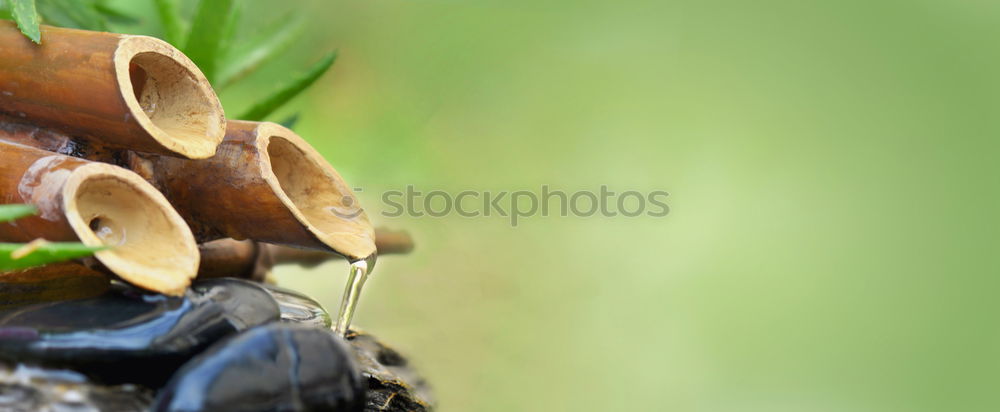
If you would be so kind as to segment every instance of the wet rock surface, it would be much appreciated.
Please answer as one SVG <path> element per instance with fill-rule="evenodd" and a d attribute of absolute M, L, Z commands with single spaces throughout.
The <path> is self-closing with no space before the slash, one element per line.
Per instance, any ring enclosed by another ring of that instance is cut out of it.
<path fill-rule="evenodd" d="M 361 412 L 364 400 L 365 386 L 349 347 L 329 330 L 285 323 L 274 323 L 255 328 L 217 343 L 182 367 L 161 391 L 152 410 L 160 412 L 237 410 L 246 412 L 295 410 L 302 411 L 328 411 Z"/>
<path fill-rule="evenodd" d="M 369 334 L 352 330 L 346 341 L 330 332 L 330 316 L 319 303 L 303 294 L 284 288 L 236 279 L 224 278 L 199 281 L 182 299 L 141 292 L 116 283 L 107 294 L 93 298 L 0 308 L 0 411 L 127 411 L 164 410 L 250 410 L 429 411 L 432 400 L 427 384 L 410 369 L 404 357 Z M 190 405 L 179 401 L 200 400 Z"/>
<path fill-rule="evenodd" d="M 0 410 L 57 411 L 67 410 L 64 406 L 67 390 L 71 390 L 70 399 L 75 399 L 72 410 L 89 411 L 121 411 L 125 412 L 149 410 L 154 398 L 155 390 L 136 385 L 108 386 L 86 381 L 86 377 L 72 372 L 33 368 L 31 373 L 12 373 L 16 369 L 0 364 L 0 391 L 7 390 L 0 393 Z M 352 331 L 348 341 L 354 353 L 355 361 L 360 368 L 366 386 L 364 412 L 375 412 L 432 411 L 433 400 L 429 386 L 409 366 L 405 358 L 370 334 Z M 255 375 L 248 379 L 261 379 Z"/>
<path fill-rule="evenodd" d="M 388 412 L 423 412 L 432 410 L 433 399 L 429 385 L 409 365 L 405 357 L 373 336 L 363 331 L 353 330 L 346 336 L 355 353 L 355 358 L 359 364 L 367 381 L 365 412 L 381 411 Z"/>
<path fill-rule="evenodd" d="M 31 305 L 0 311 L 0 360 L 71 369 L 87 374 L 95 380 L 110 383 L 139 383 L 152 386 L 159 386 L 188 359 L 223 337 L 279 318 L 278 306 L 268 293 L 252 282 L 230 279 L 215 279 L 197 283 L 181 298 L 141 292 L 125 285 L 115 285 L 110 292 L 95 298 Z"/>
<path fill-rule="evenodd" d="M 80 412 L 103 411 L 130 412 L 146 411 L 153 397 L 153 391 L 138 385 L 130 384 L 113 386 L 100 385 L 89 381 L 85 376 L 71 371 L 46 369 L 21 365 L 14 368 L 0 364 L 0 410 L 10 412 L 56 412 L 69 411 Z"/>

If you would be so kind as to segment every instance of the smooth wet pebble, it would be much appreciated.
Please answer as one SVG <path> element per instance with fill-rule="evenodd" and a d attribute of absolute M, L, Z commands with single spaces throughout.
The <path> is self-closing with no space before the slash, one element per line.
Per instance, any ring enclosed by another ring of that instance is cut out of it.
<path fill-rule="evenodd" d="M 344 412 L 361 411 L 364 403 L 365 383 L 350 349 L 344 341 L 329 330 L 286 323 L 273 323 L 252 329 L 217 343 L 185 364 L 159 393 L 152 410 L 159 412 L 190 412 L 227 410 L 248 412 L 263 411 L 337 411 Z"/>
<path fill-rule="evenodd" d="M 183 297 L 173 297 L 143 292 L 126 285 L 116 284 L 110 292 L 95 298 L 25 306 L 0 311 L 0 358 L 9 361 L 68 368 L 82 372 L 98 380 L 110 383 L 129 382 L 157 386 L 165 382 L 176 369 L 193 356 L 228 335 L 280 319 L 278 305 L 268 292 L 255 283 L 234 279 L 211 279 L 196 283 Z"/>

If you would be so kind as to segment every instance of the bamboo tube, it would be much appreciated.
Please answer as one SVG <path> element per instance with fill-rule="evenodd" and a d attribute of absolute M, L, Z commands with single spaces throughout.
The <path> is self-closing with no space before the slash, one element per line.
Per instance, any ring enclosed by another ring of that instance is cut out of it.
<path fill-rule="evenodd" d="M 352 260 L 363 259 L 375 252 L 371 225 L 345 181 L 312 147 L 292 131 L 272 123 L 230 121 L 229 131 L 215 156 L 208 159 L 189 160 L 110 149 L 101 145 L 79 145 L 69 136 L 49 129 L 18 123 L 0 114 L 0 140 L 103 162 L 121 164 L 153 183 L 163 192 L 192 228 L 198 240 L 203 242 L 225 238 L 248 239 L 337 252 Z"/>
<path fill-rule="evenodd" d="M 0 112 L 40 126 L 53 128 L 84 139 L 131 150 L 192 158 L 211 157 L 224 135 L 225 123 L 223 110 L 217 96 L 199 69 L 183 53 L 156 38 L 41 26 L 43 44 L 34 44 L 20 33 L 13 22 L 0 20 Z"/>
<path fill-rule="evenodd" d="M 343 258 L 342 256 L 325 251 L 309 250 L 256 242 L 248 240 L 221 239 L 200 244 L 201 262 L 198 274 L 198 278 L 215 277 L 239 277 L 263 281 L 274 266 L 285 264 L 296 264 L 306 267 L 312 267 L 333 259 Z M 413 242 L 408 233 L 400 231 L 391 231 L 379 228 L 375 230 L 376 244 L 379 256 L 390 254 L 407 254 L 413 249 Z"/>
<path fill-rule="evenodd" d="M 336 252 L 351 260 L 363 259 L 375 253 L 374 230 L 350 188 L 338 173 L 311 146 L 289 129 L 273 123 L 229 121 L 226 136 L 214 157 L 202 160 L 189 160 L 159 156 L 133 157 L 129 166 L 140 173 L 149 175 L 193 229 L 200 242 L 223 238 L 246 239 Z"/>
<path fill-rule="evenodd" d="M 125 151 L 121 149 L 116 149 L 97 143 L 92 143 L 79 140 L 55 130 L 19 122 L 0 113 L 0 141 L 25 145 L 59 154 L 69 155 L 88 160 L 113 164 L 120 163 Z"/>
<path fill-rule="evenodd" d="M 199 250 L 201 257 L 201 262 L 197 278 L 236 277 L 260 281 L 264 281 L 275 263 L 271 258 L 269 245 L 249 240 L 237 240 L 229 238 L 207 242 L 199 245 Z"/>
<path fill-rule="evenodd" d="M 276 245 L 263 245 L 268 251 L 274 264 L 281 264 L 292 263 L 307 267 L 315 266 L 338 257 L 327 252 L 287 247 Z M 378 228 L 375 232 L 375 242 L 378 255 L 403 254 L 409 253 L 414 247 L 412 239 L 408 233 L 401 231 L 394 231 Z"/>
<path fill-rule="evenodd" d="M 0 309 L 38 303 L 87 298 L 97 296 L 107 291 L 110 285 L 110 279 L 103 274 L 79 263 L 71 262 L 64 262 L 16 271 L 0 273 Z"/>
<path fill-rule="evenodd" d="M 0 241 L 24 242 L 39 238 L 55 241 L 79 241 L 90 246 L 108 245 L 109 249 L 98 251 L 94 256 L 107 270 L 140 287 L 163 293 L 176 295 L 182 293 L 196 273 L 199 261 L 196 244 L 190 230 L 161 194 L 139 176 L 122 168 L 61 155 L 16 144 L 0 142 L 0 203 L 27 203 L 38 207 L 38 215 L 0 224 Z"/>
<path fill-rule="evenodd" d="M 200 259 L 198 278 L 237 277 L 263 281 L 275 265 L 295 264 L 306 267 L 312 267 L 331 260 L 343 259 L 343 256 L 331 252 L 301 249 L 246 240 L 240 241 L 228 238 L 203 243 L 199 245 Z M 379 256 L 408 253 L 415 247 L 409 234 L 403 231 L 393 231 L 379 228 L 374 231 Z M 75 267 L 70 264 L 56 264 L 4 274 L 0 274 L 0 283 L 11 281 L 16 278 L 33 281 L 50 278 L 55 274 L 75 274 L 81 271 L 90 271 L 83 266 Z"/>

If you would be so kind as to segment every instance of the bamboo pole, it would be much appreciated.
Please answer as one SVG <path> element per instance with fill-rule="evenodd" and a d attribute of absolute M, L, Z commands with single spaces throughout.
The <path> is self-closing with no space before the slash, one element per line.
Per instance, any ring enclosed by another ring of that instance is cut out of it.
<path fill-rule="evenodd" d="M 0 141 L 12 142 L 59 153 L 67 153 L 90 160 L 119 164 L 132 170 L 161 190 L 187 222 L 200 242 L 226 238 L 247 239 L 336 252 L 352 260 L 363 259 L 376 251 L 371 238 L 373 231 L 365 213 L 342 177 L 303 139 L 288 129 L 272 123 L 230 121 L 227 133 L 216 155 L 208 159 L 189 160 L 113 149 L 100 145 L 79 146 L 70 136 L 49 129 L 13 122 L 0 114 Z"/>
<path fill-rule="evenodd" d="M 0 113 L 0 141 L 29 146 L 59 154 L 67 155 L 93 161 L 113 164 L 122 163 L 122 159 L 127 157 L 126 150 L 109 147 L 100 143 L 83 141 L 55 130 L 19 122 L 15 119 Z"/>
<path fill-rule="evenodd" d="M 109 289 L 110 281 L 106 275 L 76 262 L 62 262 L 23 270 L 0 273 L 0 309 L 38 303 L 87 298 L 100 295 Z"/>
<path fill-rule="evenodd" d="M 139 176 L 123 168 L 55 154 L 31 147 L 0 141 L 0 203 L 25 203 L 34 205 L 39 211 L 38 215 L 0 224 L 0 241 L 24 242 L 42 238 L 52 241 L 79 241 L 89 246 L 111 246 L 95 254 L 95 260 L 112 273 L 137 286 L 163 293 L 177 295 L 182 293 L 196 273 L 199 261 L 196 244 L 190 230 L 161 194 Z"/>
<path fill-rule="evenodd" d="M 350 187 L 319 153 L 292 131 L 277 124 L 229 120 L 226 136 L 214 157 L 201 160 L 190 160 L 158 156 L 135 156 L 130 161 L 130 168 L 146 175 L 159 187 L 193 229 L 200 242 L 223 238 L 246 239 L 336 252 L 351 260 L 363 259 L 375 253 L 374 230 Z"/>
<path fill-rule="evenodd" d="M 301 249 L 247 240 L 238 241 L 229 237 L 199 244 L 200 263 L 197 278 L 235 277 L 263 281 L 276 265 L 294 264 L 306 267 L 313 267 L 331 260 L 344 259 L 341 255 L 326 251 Z M 78 272 L 90 270 L 77 264 L 58 264 L 26 269 L 8 274 L 0 274 L 0 284 L 17 279 L 32 281 L 47 279 L 58 274 L 74 277 Z M 375 233 L 379 256 L 408 253 L 415 247 L 409 234 L 403 231 L 394 231 L 378 228 Z"/>
<path fill-rule="evenodd" d="M 227 238 L 207 242 L 199 245 L 199 251 L 202 258 L 197 277 L 201 278 L 236 277 L 260 281 L 264 281 L 275 263 L 271 257 L 269 245 L 251 240 L 238 240 Z"/>
<path fill-rule="evenodd" d="M 233 239 L 222 239 L 200 244 L 201 262 L 198 277 L 240 277 L 262 281 L 274 266 L 285 264 L 295 264 L 306 267 L 312 267 L 331 260 L 344 258 L 341 256 L 327 251 L 302 249 L 245 240 L 241 241 Z M 390 254 L 407 254 L 414 248 L 413 242 L 408 233 L 401 231 L 391 231 L 379 228 L 375 230 L 376 244 L 379 256 Z"/>
<path fill-rule="evenodd" d="M 43 44 L 34 44 L 20 33 L 13 22 L 0 20 L 0 111 L 14 118 L 39 126 L 56 129 L 83 140 L 136 151 L 191 158 L 211 157 L 224 135 L 225 125 L 224 113 L 217 96 L 199 69 L 182 53 L 163 41 L 149 37 L 77 30 L 42 26 Z"/>

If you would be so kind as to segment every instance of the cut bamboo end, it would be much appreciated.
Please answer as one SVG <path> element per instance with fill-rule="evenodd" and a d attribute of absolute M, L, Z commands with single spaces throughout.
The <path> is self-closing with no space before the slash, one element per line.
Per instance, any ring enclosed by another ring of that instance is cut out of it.
<path fill-rule="evenodd" d="M 363 259 L 376 253 L 374 230 L 366 214 L 351 188 L 329 163 L 310 145 L 289 129 L 273 123 L 262 123 L 258 125 L 256 142 L 260 153 L 267 153 L 262 158 L 264 165 L 264 178 L 274 193 L 302 225 L 322 243 L 351 260 Z"/>
<path fill-rule="evenodd" d="M 193 229 L 199 241 L 209 241 L 224 238 L 247 239 L 306 248 L 333 251 L 353 260 L 363 259 L 375 253 L 374 230 L 352 191 L 339 174 L 310 146 L 293 132 L 277 124 L 241 121 L 228 121 L 226 136 L 213 157 L 199 161 L 160 156 L 150 157 L 148 168 L 132 161 L 131 168 L 152 170 L 152 179 Z"/>
<path fill-rule="evenodd" d="M 14 23 L 0 20 L 0 108 L 0 112 L 20 122 L 55 131 L 102 146 L 176 157 L 200 159 L 211 157 L 224 137 L 226 123 L 222 106 L 208 81 L 196 65 L 181 52 L 163 41 L 149 37 L 41 26 L 43 44 L 35 44 L 23 36 Z"/>
<path fill-rule="evenodd" d="M 82 242 L 89 246 L 107 246 L 111 248 L 95 253 L 96 259 L 121 278 L 139 287 L 171 295 L 179 295 L 184 291 L 197 272 L 199 261 L 197 245 L 189 228 L 164 197 L 148 183 L 132 172 L 109 165 L 95 163 L 76 168 L 68 178 L 62 190 L 63 208 L 68 223 Z"/>
<path fill-rule="evenodd" d="M 149 135 L 167 150 L 185 157 L 195 159 L 203 159 L 213 156 L 225 133 L 225 120 L 221 103 L 208 81 L 193 62 L 178 50 L 165 42 L 151 37 L 141 36 L 123 36 L 114 55 L 115 75 L 124 100 L 132 116 Z"/>

